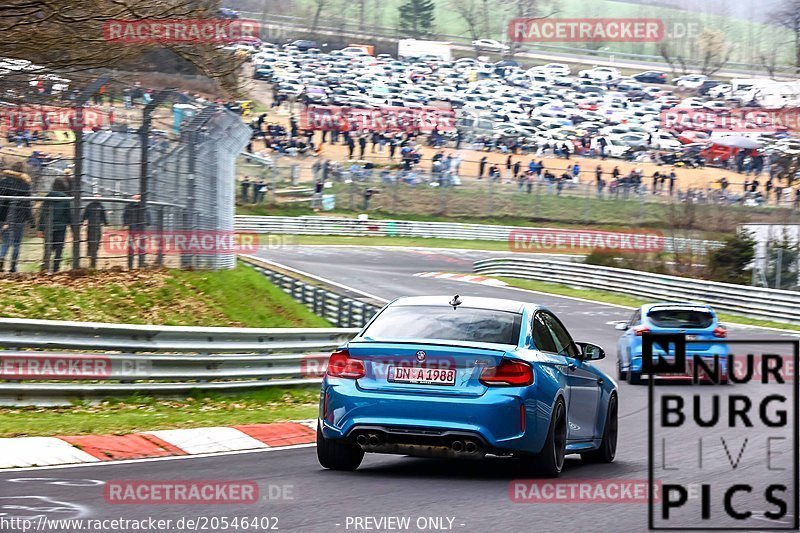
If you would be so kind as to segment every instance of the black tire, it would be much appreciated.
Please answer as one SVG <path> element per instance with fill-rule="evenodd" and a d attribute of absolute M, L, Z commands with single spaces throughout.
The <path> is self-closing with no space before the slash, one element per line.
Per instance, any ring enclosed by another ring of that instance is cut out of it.
<path fill-rule="evenodd" d="M 554 407 L 548 432 L 542 451 L 533 458 L 536 473 L 542 476 L 551 478 L 558 477 L 563 469 L 565 458 L 565 453 L 567 434 L 567 416 L 564 401 L 559 397 Z"/>
<path fill-rule="evenodd" d="M 618 433 L 618 404 L 616 394 L 612 394 L 609 400 L 603 435 L 601 442 L 600 447 L 596 450 L 582 454 L 582 458 L 588 462 L 597 463 L 609 463 L 613 462 L 616 452 Z"/>
<path fill-rule="evenodd" d="M 618 355 L 617 366 L 617 376 L 619 381 L 626 381 L 627 379 L 627 374 L 621 370 L 621 361 Z"/>
<path fill-rule="evenodd" d="M 318 422 L 316 441 L 317 456 L 320 464 L 323 468 L 334 470 L 351 471 L 356 470 L 362 462 L 365 453 L 358 446 L 343 439 L 328 439 L 323 436 Z"/>
<path fill-rule="evenodd" d="M 630 368 L 627 373 L 627 380 L 630 384 L 635 385 L 639 385 L 643 383 L 642 377 L 640 372 L 635 372 Z"/>

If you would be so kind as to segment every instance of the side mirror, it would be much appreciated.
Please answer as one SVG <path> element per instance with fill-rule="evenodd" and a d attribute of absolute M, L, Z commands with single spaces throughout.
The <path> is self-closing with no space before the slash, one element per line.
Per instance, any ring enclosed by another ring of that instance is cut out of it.
<path fill-rule="evenodd" d="M 614 325 L 615 329 L 620 331 L 624 331 L 628 329 L 628 325 L 627 322 L 622 321 L 620 322 L 616 322 Z"/>
<path fill-rule="evenodd" d="M 605 358 L 605 351 L 599 346 L 591 343 L 581 342 L 574 343 L 578 346 L 581 352 L 581 358 L 585 361 L 591 361 L 600 360 Z"/>

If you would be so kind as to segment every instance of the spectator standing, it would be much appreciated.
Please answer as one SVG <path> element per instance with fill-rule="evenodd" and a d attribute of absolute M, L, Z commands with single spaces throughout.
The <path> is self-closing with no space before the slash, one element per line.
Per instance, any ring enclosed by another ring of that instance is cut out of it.
<path fill-rule="evenodd" d="M 250 182 L 249 176 L 245 176 L 241 184 L 241 195 L 243 203 L 248 201 L 249 191 L 251 184 L 251 180 Z"/>
<path fill-rule="evenodd" d="M 38 230 L 45 240 L 45 246 L 51 254 L 45 254 L 47 260 L 42 263 L 42 271 L 59 272 L 67 228 L 71 221 L 69 200 L 56 200 L 44 201 L 40 212 Z M 51 190 L 45 197 L 49 198 L 67 198 L 68 186 L 62 178 L 56 178 L 53 182 Z M 52 263 L 49 262 L 52 257 Z"/>
<path fill-rule="evenodd" d="M 608 143 L 608 142 L 605 137 L 600 137 L 597 143 L 598 144 L 601 157 L 602 161 L 606 159 L 606 147 Z"/>
<path fill-rule="evenodd" d="M 2 243 L 0 247 L 0 273 L 4 268 L 5 259 L 9 249 L 12 249 L 10 272 L 16 272 L 21 243 L 25 225 L 33 219 L 31 204 L 29 200 L 18 200 L 0 199 L 0 238 Z M 15 196 L 24 197 L 31 195 L 30 178 L 23 170 L 22 163 L 15 163 L 11 170 L 4 170 L 0 179 L 0 196 Z"/>
<path fill-rule="evenodd" d="M 674 192 L 675 184 L 677 176 L 676 175 L 674 167 L 670 172 L 669 177 L 669 195 L 672 196 Z"/>
<path fill-rule="evenodd" d="M 365 155 L 366 148 L 367 142 L 366 135 L 363 134 L 359 136 L 358 142 L 360 150 L 360 159 L 364 159 Z"/>
<path fill-rule="evenodd" d="M 484 156 L 480 159 L 479 164 L 479 168 L 478 179 L 482 179 L 484 175 L 484 171 L 485 172 L 488 159 L 487 156 Z"/>
<path fill-rule="evenodd" d="M 138 256 L 140 266 L 144 265 L 146 251 L 145 242 L 146 236 L 144 233 L 150 221 L 149 213 L 142 213 L 141 196 L 137 194 L 131 197 L 135 202 L 127 203 L 123 211 L 122 220 L 122 225 L 128 229 L 128 269 L 134 269 L 134 256 Z"/>
<path fill-rule="evenodd" d="M 102 240 L 103 226 L 108 225 L 108 222 L 105 210 L 101 202 L 95 199 L 93 200 L 85 207 L 82 219 L 87 225 L 87 249 L 90 260 L 90 265 L 92 269 L 96 269 L 98 251 Z M 95 198 L 99 198 L 99 195 L 94 195 Z"/>

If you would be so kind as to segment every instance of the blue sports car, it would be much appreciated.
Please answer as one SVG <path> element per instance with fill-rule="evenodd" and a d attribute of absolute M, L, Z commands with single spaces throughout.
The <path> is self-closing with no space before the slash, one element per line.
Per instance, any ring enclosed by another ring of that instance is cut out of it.
<path fill-rule="evenodd" d="M 642 376 L 642 343 L 644 334 L 684 334 L 687 341 L 694 341 L 687 344 L 687 359 L 691 361 L 696 356 L 702 358 L 712 369 L 715 356 L 719 359 L 720 381 L 727 381 L 727 368 L 728 346 L 718 341 L 727 337 L 727 330 L 719 324 L 715 311 L 708 305 L 681 302 L 646 304 L 636 309 L 628 321 L 616 323 L 616 329 L 624 332 L 618 341 L 617 371 L 619 379 L 634 384 L 640 384 L 650 376 Z M 667 374 L 655 376 L 659 379 L 672 379 L 687 380 L 687 375 Z M 654 356 L 669 356 L 654 344 Z"/>
<path fill-rule="evenodd" d="M 331 354 L 322 386 L 317 434 L 317 452 L 320 465 L 333 470 L 355 470 L 366 452 L 432 457 L 481 458 L 487 454 L 519 456 L 543 475 L 556 476 L 562 471 L 565 454 L 577 453 L 592 462 L 612 462 L 616 453 L 618 400 L 616 383 L 592 364 L 606 355 L 598 345 L 574 342 L 560 320 L 550 310 L 533 304 L 499 299 L 442 296 L 400 298 L 385 306 L 356 337 Z"/>

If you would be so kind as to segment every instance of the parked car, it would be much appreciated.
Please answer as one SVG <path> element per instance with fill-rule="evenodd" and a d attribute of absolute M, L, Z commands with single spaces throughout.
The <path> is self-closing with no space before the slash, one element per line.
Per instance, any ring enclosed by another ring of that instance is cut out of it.
<path fill-rule="evenodd" d="M 679 87 L 687 89 L 699 89 L 704 82 L 708 80 L 708 77 L 704 75 L 691 74 L 678 77 L 673 79 L 673 84 Z"/>
<path fill-rule="evenodd" d="M 472 45 L 475 49 L 501 53 L 506 53 L 510 51 L 510 47 L 498 41 L 491 39 L 477 39 L 472 41 Z"/>
<path fill-rule="evenodd" d="M 711 306 L 692 303 L 673 302 L 645 304 L 636 309 L 629 320 L 615 324 L 615 328 L 623 332 L 618 342 L 617 372 L 619 380 L 626 380 L 632 384 L 639 384 L 652 376 L 642 375 L 642 335 L 647 334 L 686 334 L 686 340 L 706 342 L 687 344 L 687 357 L 696 355 L 708 361 L 711 367 L 715 356 L 720 359 L 721 378 L 724 382 L 727 378 L 726 366 L 728 350 L 726 345 L 717 341 L 727 337 L 727 330 L 719 323 L 716 313 Z M 688 375 L 659 375 L 657 379 L 677 379 L 686 380 Z M 667 355 L 654 345 L 654 355 Z"/>
<path fill-rule="evenodd" d="M 295 40 L 288 44 L 294 46 L 298 51 L 302 52 L 306 52 L 313 48 L 318 48 L 318 42 L 311 40 Z"/>
<path fill-rule="evenodd" d="M 571 75 L 571 68 L 567 64 L 559 63 L 549 63 L 536 68 L 542 69 L 544 71 L 549 73 L 553 76 L 567 76 Z"/>
<path fill-rule="evenodd" d="M 718 86 L 723 85 L 723 81 L 708 79 L 701 83 L 697 90 L 698 94 L 702 96 L 708 95 L 710 90 Z"/>
<path fill-rule="evenodd" d="M 590 69 L 579 71 L 579 77 L 584 78 L 590 78 L 599 81 L 612 81 L 622 76 L 621 75 L 618 69 L 611 67 L 605 67 L 597 66 Z"/>
<path fill-rule="evenodd" d="M 664 72 L 656 71 L 647 71 L 631 76 L 638 81 L 642 83 L 653 83 L 662 84 L 667 83 L 667 76 Z"/>
<path fill-rule="evenodd" d="M 486 454 L 515 456 L 547 477 L 559 476 L 567 453 L 580 453 L 586 460 L 609 463 L 615 458 L 617 435 L 617 385 L 593 364 L 605 356 L 603 349 L 595 344 L 574 341 L 555 313 L 535 304 L 491 298 L 437 296 L 400 298 L 387 305 L 351 340 L 331 354 L 322 386 L 317 433 L 317 457 L 324 469 L 355 470 L 367 452 L 433 457 L 482 459 Z"/>

